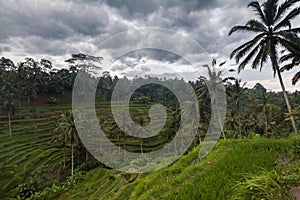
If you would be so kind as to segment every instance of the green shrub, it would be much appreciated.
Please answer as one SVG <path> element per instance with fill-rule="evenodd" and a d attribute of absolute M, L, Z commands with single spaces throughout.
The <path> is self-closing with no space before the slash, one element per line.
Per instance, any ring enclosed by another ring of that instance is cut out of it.
<path fill-rule="evenodd" d="M 286 185 L 285 186 L 281 180 L 281 175 L 276 172 L 275 170 L 270 170 L 272 171 L 264 171 L 258 175 L 254 175 L 247 177 L 244 181 L 238 182 L 234 189 L 234 194 L 232 199 L 235 200 L 288 200 L 292 199 Z"/>
<path fill-rule="evenodd" d="M 73 178 L 72 177 L 68 177 L 66 181 L 58 185 L 59 184 L 52 184 L 52 186 L 50 187 L 46 187 L 43 191 L 39 192 L 36 192 L 30 196 L 29 200 L 33 200 L 48 199 L 56 199 L 58 196 L 72 188 L 75 185 L 80 181 L 82 180 L 85 174 L 85 173 L 82 172 L 81 171 L 74 173 Z"/>

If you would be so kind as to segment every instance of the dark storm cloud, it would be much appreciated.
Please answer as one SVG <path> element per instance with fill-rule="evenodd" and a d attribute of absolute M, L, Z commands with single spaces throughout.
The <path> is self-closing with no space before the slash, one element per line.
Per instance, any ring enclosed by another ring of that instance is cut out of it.
<path fill-rule="evenodd" d="M 142 60 L 150 59 L 155 60 L 168 62 L 172 63 L 180 59 L 181 57 L 175 54 L 164 50 L 156 49 L 141 49 L 143 50 L 139 50 L 131 52 L 125 55 L 128 57 L 135 58 L 136 58 L 142 62 L 144 61 Z"/>
<path fill-rule="evenodd" d="M 0 53 L 4 52 L 2 53 L 9 52 L 11 51 L 11 48 L 6 46 L 1 47 L 0 45 Z"/>
<path fill-rule="evenodd" d="M 106 0 L 107 4 L 112 7 L 119 9 L 121 14 L 125 17 L 129 18 L 139 16 L 146 16 L 154 13 L 158 10 L 160 9 L 164 11 L 167 10 L 177 8 L 184 10 L 184 12 L 189 12 L 197 10 L 206 9 L 213 7 L 217 2 L 217 0 L 184 0 L 186 1 L 180 0 L 166 0 L 162 1 L 158 0 L 137 0 L 139 1 L 133 0 Z"/>
<path fill-rule="evenodd" d="M 108 14 L 99 3 L 98 7 L 94 7 L 87 5 L 61 1 L 62 2 L 54 1 L 51 2 L 43 1 L 32 2 L 28 1 L 3 1 L 0 8 L 1 14 L 0 23 L 2 27 L 6 27 L 5 29 L 1 29 L 0 36 L 1 39 L 5 39 L 12 36 L 37 36 L 49 39 L 63 39 L 76 34 L 89 35 L 95 35 L 100 34 L 105 31 L 105 27 L 108 23 Z"/>
<path fill-rule="evenodd" d="M 232 0 L 222 1 L 214 0 L 210 1 L 204 0 L 169 0 L 163 1 L 155 0 L 151 1 L 147 0 L 111 0 L 107 1 L 89 0 L 81 0 L 65 1 L 61 0 L 45 1 L 7 1 L 1 0 L 0 15 L 0 25 L 5 28 L 0 30 L 0 43 L 11 45 L 15 45 L 18 49 L 22 48 L 29 53 L 47 53 L 54 55 L 62 54 L 77 50 L 85 49 L 80 43 L 84 42 L 89 43 L 96 44 L 113 34 L 135 27 L 146 26 L 163 27 L 186 32 L 203 45 L 210 53 L 214 53 L 220 49 L 219 44 L 224 46 L 225 39 L 218 30 L 222 25 L 230 27 L 237 18 L 237 15 L 245 16 L 239 6 L 245 4 L 244 1 L 236 1 Z M 136 41 L 132 39 L 136 35 L 129 35 L 120 42 L 129 44 Z M 218 19 L 218 16 L 223 14 L 216 14 L 216 9 L 221 9 L 225 17 Z M 116 44 L 110 44 L 109 48 L 119 48 L 121 43 L 117 42 Z M 157 53 L 153 53 L 159 59 L 170 57 Z M 166 58 L 166 60 L 177 60 L 176 56 L 173 58 Z M 231 2 L 233 6 L 224 6 L 230 4 Z"/>

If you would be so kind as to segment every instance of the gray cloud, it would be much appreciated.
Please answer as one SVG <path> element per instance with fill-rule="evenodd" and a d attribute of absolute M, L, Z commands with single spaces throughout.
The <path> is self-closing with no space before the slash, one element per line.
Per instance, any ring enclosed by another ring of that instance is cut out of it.
<path fill-rule="evenodd" d="M 229 37 L 227 35 L 231 27 L 237 24 L 244 24 L 250 17 L 254 17 L 254 13 L 246 5 L 251 1 L 233 0 L 167 0 L 163 1 L 157 0 L 47 0 L 41 1 L 29 0 L 25 1 L 19 0 L 0 0 L 0 27 L 0 56 L 8 55 L 13 59 L 19 59 L 22 55 L 40 57 L 47 55 L 58 61 L 62 61 L 72 53 L 90 53 L 97 52 L 98 44 L 112 35 L 126 30 L 147 27 L 158 27 L 167 28 L 184 33 L 199 42 L 208 53 L 222 60 L 227 60 L 231 51 L 252 35 L 236 34 Z M 169 62 L 177 62 L 179 57 L 173 54 L 156 51 L 135 51 L 126 56 L 133 58 L 148 59 Z M 115 51 L 123 52 L 122 45 L 128 45 L 145 42 L 139 40 L 139 35 L 128 34 L 120 41 L 108 44 L 102 52 Z M 187 52 L 193 53 L 189 46 L 179 45 L 175 39 L 173 43 L 166 43 L 166 46 L 177 46 Z M 116 65 L 114 70 L 123 70 L 129 63 L 121 59 L 126 65 Z M 264 72 L 259 75 L 263 78 L 269 79 L 268 72 Z M 160 38 L 152 43 L 165 42 L 164 38 Z M 300 25 L 300 20 L 296 19 L 295 24 Z M 104 58 L 110 57 L 104 53 Z M 243 74 L 244 79 L 248 78 Z M 200 56 L 195 53 L 195 57 Z"/>
<path fill-rule="evenodd" d="M 2 46 L 4 47 L 0 46 L 0 53 L 4 52 L 2 53 L 9 52 L 11 51 L 11 48 L 6 46 Z"/>

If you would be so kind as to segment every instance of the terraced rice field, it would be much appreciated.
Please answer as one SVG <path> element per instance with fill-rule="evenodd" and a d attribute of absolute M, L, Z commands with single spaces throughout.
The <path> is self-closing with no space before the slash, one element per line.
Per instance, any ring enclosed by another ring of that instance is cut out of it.
<path fill-rule="evenodd" d="M 17 186 L 22 183 L 26 182 L 30 176 L 39 175 L 45 176 L 53 182 L 58 181 L 63 178 L 61 173 L 62 169 L 64 147 L 61 143 L 54 143 L 55 135 L 52 131 L 56 120 L 62 112 L 71 109 L 71 105 L 55 105 L 53 106 L 36 106 L 29 108 L 18 110 L 17 115 L 13 116 L 12 121 L 12 140 L 9 139 L 9 135 L 7 121 L 6 117 L 0 117 L 0 167 L 1 171 L 0 178 L 0 199 L 11 197 L 15 197 L 18 191 Z M 108 136 L 114 121 L 110 108 L 110 103 L 98 103 L 96 106 L 97 116 L 103 116 L 106 122 L 105 127 Z M 125 144 L 127 150 L 134 152 L 140 152 L 140 145 L 141 141 L 127 135 L 119 139 L 110 139 L 118 145 Z M 143 140 L 144 151 L 149 151 L 163 146 L 166 141 L 165 137 L 158 136 L 148 140 Z M 148 113 L 149 107 L 142 104 L 130 105 L 130 112 L 134 121 L 138 120 L 140 116 L 145 116 L 145 113 Z M 69 148 L 66 152 L 67 169 L 70 164 Z M 145 117 L 145 124 L 149 123 L 149 118 Z"/>
<path fill-rule="evenodd" d="M 1 161 L 0 165 L 2 174 L 0 175 L 1 195 L 3 197 L 16 195 L 16 187 L 21 183 L 25 181 L 29 176 L 34 175 L 38 171 L 46 167 L 49 172 L 49 176 L 58 169 L 62 159 L 63 152 L 59 145 L 53 143 L 54 136 L 51 132 L 54 121 L 46 117 L 42 118 L 36 118 L 20 120 L 12 120 L 12 129 L 13 135 L 12 140 L 9 139 L 8 132 L 4 127 L 7 122 L 2 119 L 0 123 L 0 152 L 1 150 L 0 158 Z M 8 193 L 8 191 L 12 191 L 12 193 Z"/>

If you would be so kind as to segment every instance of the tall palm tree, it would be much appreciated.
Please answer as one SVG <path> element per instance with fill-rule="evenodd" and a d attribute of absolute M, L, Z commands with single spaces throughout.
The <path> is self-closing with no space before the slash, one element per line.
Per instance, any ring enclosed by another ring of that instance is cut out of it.
<path fill-rule="evenodd" d="M 145 123 L 145 119 L 141 116 L 139 116 L 138 120 L 139 126 L 140 124 L 139 132 L 141 139 L 140 137 L 141 142 L 140 147 L 141 154 L 143 154 L 143 140 L 141 136 L 142 136 L 143 132 L 143 127 Z"/>
<path fill-rule="evenodd" d="M 110 134 L 109 134 L 113 139 L 117 138 L 118 145 L 119 151 L 119 156 L 121 152 L 121 142 L 120 138 L 123 133 L 121 129 L 119 128 L 117 123 L 114 122 L 111 127 L 110 130 Z"/>
<path fill-rule="evenodd" d="M 271 114 L 277 111 L 278 112 L 280 110 L 278 106 L 269 102 L 270 96 L 271 96 L 270 93 L 266 94 L 267 93 L 261 93 L 261 96 L 257 99 L 259 100 L 256 105 L 256 109 L 257 111 L 262 113 L 264 117 L 265 125 L 265 134 L 266 136 L 269 128 L 269 123 L 271 116 Z"/>
<path fill-rule="evenodd" d="M 213 59 L 211 64 L 212 68 L 208 65 L 203 65 L 204 68 L 205 66 L 208 70 L 208 77 L 200 77 L 195 89 L 196 91 L 197 97 L 200 103 L 200 107 L 206 107 L 206 110 L 211 104 L 215 105 L 216 103 L 216 97 L 211 94 L 217 93 L 223 91 L 218 91 L 216 90 L 220 90 L 219 86 L 222 82 L 226 82 L 228 80 L 232 79 L 232 77 L 228 77 L 224 79 L 222 79 L 223 72 L 222 70 L 218 70 L 216 69 L 217 61 L 216 59 Z M 224 139 L 226 139 L 225 132 L 224 134 L 223 126 L 220 113 L 219 114 L 219 110 L 217 110 L 219 125 L 221 129 L 221 133 Z M 219 63 L 219 67 L 221 67 L 227 62 L 225 61 L 221 63 Z M 208 83 L 211 91 L 209 91 L 208 87 Z M 208 114 L 209 116 L 210 114 L 210 110 Z M 204 116 L 203 114 L 201 117 Z"/>
<path fill-rule="evenodd" d="M 294 41 L 300 40 L 296 34 L 300 32 L 300 28 L 291 28 L 291 22 L 300 12 L 300 7 L 294 8 L 292 7 L 300 0 L 287 0 L 278 6 L 278 0 L 268 0 L 261 5 L 257 0 L 252 2 L 247 6 L 252 8 L 257 14 L 257 19 L 251 19 L 244 25 L 235 26 L 230 30 L 229 35 L 235 32 L 240 31 L 254 33 L 257 35 L 252 39 L 234 50 L 231 54 L 231 58 L 235 57 L 238 64 L 240 59 L 244 57 L 246 58 L 240 63 L 238 70 L 239 72 L 245 68 L 248 63 L 252 62 L 252 68 L 256 69 L 260 64 L 260 71 L 264 65 L 267 61 L 269 57 L 271 61 L 274 77 L 277 73 L 287 106 L 288 112 L 291 113 L 292 111 L 282 78 L 279 63 L 278 49 L 282 47 L 290 51 L 294 51 L 298 48 Z M 298 134 L 294 118 L 291 116 L 292 125 L 295 132 Z"/>
<path fill-rule="evenodd" d="M 233 105 L 236 112 L 236 116 L 238 124 L 238 133 L 241 138 L 242 133 L 241 120 L 240 112 L 241 110 L 241 103 L 244 97 L 244 94 L 246 90 L 245 86 L 246 84 L 245 82 L 242 86 L 240 83 L 242 81 L 238 80 L 235 80 L 235 84 L 230 87 L 228 87 L 226 92 L 229 97 L 230 97 L 230 101 Z"/>
<path fill-rule="evenodd" d="M 237 117 L 237 113 L 236 110 L 231 110 L 227 117 L 226 116 L 225 124 L 226 128 L 234 133 L 232 136 L 235 138 L 237 135 L 241 137 L 239 133 L 239 121 Z M 239 134 L 236 134 L 237 133 Z"/>
<path fill-rule="evenodd" d="M 73 179 L 74 169 L 74 146 L 77 141 L 78 141 L 77 132 L 75 125 L 75 120 L 74 122 L 73 114 L 69 111 L 67 111 L 62 113 L 56 124 L 56 126 L 54 130 L 54 132 L 59 133 L 58 137 L 63 138 L 64 144 L 65 145 L 70 145 L 71 149 L 71 176 Z"/>
<path fill-rule="evenodd" d="M 1 101 L 1 106 L 0 104 L 1 111 L 4 115 L 8 117 L 9 134 L 9 138 L 12 139 L 12 135 L 11 120 L 11 116 L 15 114 L 15 106 L 14 102 L 10 99 L 6 98 L 2 98 L 4 99 L 0 99 Z"/>

